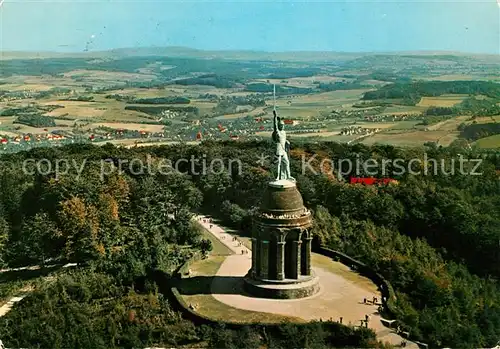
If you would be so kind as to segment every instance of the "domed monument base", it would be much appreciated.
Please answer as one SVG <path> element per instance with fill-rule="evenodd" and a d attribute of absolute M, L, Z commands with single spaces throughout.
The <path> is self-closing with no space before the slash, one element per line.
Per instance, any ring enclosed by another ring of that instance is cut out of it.
<path fill-rule="evenodd" d="M 310 229 L 312 225 L 311 212 L 304 207 L 302 197 L 296 186 L 295 181 L 287 180 L 279 180 L 269 183 L 261 204 L 260 210 L 254 218 L 252 244 L 252 267 L 245 278 L 245 290 L 251 294 L 258 297 L 284 299 L 309 297 L 319 291 L 319 282 L 318 277 L 314 275 L 311 269 L 311 245 L 312 235 Z"/>

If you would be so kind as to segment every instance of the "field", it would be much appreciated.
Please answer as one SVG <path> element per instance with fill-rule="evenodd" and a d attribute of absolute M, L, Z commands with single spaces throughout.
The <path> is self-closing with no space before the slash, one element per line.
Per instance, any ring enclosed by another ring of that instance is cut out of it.
<path fill-rule="evenodd" d="M 423 107 L 416 106 L 396 105 L 392 105 L 394 106 L 387 107 L 382 114 L 383 115 L 395 115 L 414 114 L 421 114 L 427 108 Z"/>
<path fill-rule="evenodd" d="M 438 94 L 434 97 L 422 97 L 415 106 L 396 99 L 373 100 L 371 106 L 363 97 L 366 92 L 373 91 L 391 83 L 392 75 L 385 81 L 382 73 L 373 74 L 385 64 L 382 58 L 381 66 L 355 63 L 344 68 L 319 62 L 315 58 L 307 62 L 277 61 L 250 62 L 244 61 L 230 62 L 214 59 L 210 60 L 154 58 L 158 61 L 137 57 L 137 61 L 129 60 L 124 63 L 115 57 L 108 59 L 104 55 L 82 63 L 45 60 L 44 68 L 53 73 L 40 74 L 35 62 L 9 74 L 0 73 L 0 114 L 0 136 L 9 141 L 31 134 L 63 133 L 68 140 L 77 136 L 95 142 L 111 142 L 118 145 L 129 146 L 170 142 L 193 142 L 202 139 L 216 140 L 241 139 L 269 139 L 272 128 L 272 110 L 275 103 L 280 117 L 299 122 L 285 126 L 290 138 L 301 140 L 376 143 L 413 146 L 432 141 L 446 146 L 459 136 L 458 125 L 473 122 L 465 116 L 422 126 L 423 115 L 430 106 L 451 107 L 460 103 L 468 96 L 463 94 Z M 417 80 L 426 81 L 484 80 L 493 75 L 490 68 L 477 63 L 483 72 L 468 76 L 458 68 L 452 71 L 437 67 L 430 69 L 428 74 L 419 71 Z M 500 117 L 476 115 L 476 123 L 500 122 Z M 259 92 L 247 92 L 247 85 L 256 83 L 270 87 Z M 161 98 L 173 99 L 178 97 L 185 99 L 179 104 L 162 104 Z M 329 93 L 318 87 L 320 83 L 340 88 Z M 272 83 L 281 86 L 275 101 L 272 95 Z M 148 104 L 136 103 L 135 99 L 159 99 Z M 106 129 L 127 129 L 126 135 L 110 132 Z M 10 143 L 4 141 L 0 151 L 8 151 Z M 178 81 L 197 77 L 191 84 Z M 115 62 L 108 70 L 98 66 Z M 400 63 L 392 63 L 404 68 L 406 64 L 403 58 Z M 30 125 L 42 125 L 36 118 L 42 119 L 46 126 L 35 127 Z M 369 62 L 377 62 L 378 58 L 366 56 Z M 207 75 L 211 82 L 205 83 L 200 78 Z M 17 123 L 20 114 L 24 117 L 24 124 Z M 269 78 L 274 75 L 287 77 L 282 79 Z M 304 69 L 312 71 L 317 73 L 304 73 Z M 347 55 L 343 59 L 356 59 Z"/>
<path fill-rule="evenodd" d="M 288 136 L 290 139 L 297 138 L 311 138 L 315 137 L 326 138 L 330 138 L 339 135 L 339 132 L 335 131 L 317 130 L 320 132 L 308 133 L 289 133 Z M 273 132 L 266 131 L 262 131 L 264 132 L 256 132 L 256 135 L 260 137 L 266 138 L 270 138 L 272 133 Z"/>
<path fill-rule="evenodd" d="M 423 107 L 428 107 L 432 106 L 437 107 L 452 107 L 462 102 L 467 96 L 455 95 L 442 95 L 444 96 L 434 97 L 422 97 L 420 102 L 416 106 Z"/>
<path fill-rule="evenodd" d="M 402 123 L 374 123 L 376 122 L 368 123 L 369 122 L 363 123 L 361 122 L 356 124 L 365 128 L 372 129 L 378 128 L 379 129 L 386 129 L 393 128 Z"/>
<path fill-rule="evenodd" d="M 441 145 L 440 140 L 444 141 L 443 147 L 448 145 L 456 138 L 443 138 L 449 135 L 447 131 L 413 131 L 415 132 L 399 133 L 393 133 L 395 134 L 385 133 L 377 134 L 371 137 L 369 137 L 363 140 L 362 143 L 367 145 L 378 144 L 389 144 L 397 146 L 420 146 L 427 142 L 437 142 Z"/>
<path fill-rule="evenodd" d="M 75 119 L 82 118 L 90 118 L 99 117 L 103 116 L 106 111 L 110 106 L 108 106 L 104 103 L 85 102 L 73 101 L 55 101 L 51 102 L 46 102 L 41 105 L 50 105 L 53 103 L 58 103 L 56 104 L 63 107 L 51 112 L 45 114 L 51 116 L 58 117 L 63 116 Z"/>
<path fill-rule="evenodd" d="M 371 89 L 356 89 L 354 90 L 345 90 L 303 95 L 294 96 L 293 98 L 281 98 L 277 100 L 277 106 L 283 107 L 289 105 L 300 107 L 319 106 L 324 106 L 329 107 L 342 105 L 351 102 L 357 102 L 362 97 L 363 93 L 368 91 Z"/>
<path fill-rule="evenodd" d="M 84 82 L 90 82 L 92 83 L 98 81 L 106 82 L 112 80 L 116 82 L 141 81 L 146 82 L 151 80 L 155 78 L 155 75 L 143 74 L 132 73 L 118 72 L 104 71 L 82 70 L 75 70 L 63 74 L 65 78 L 78 79 Z"/>
<path fill-rule="evenodd" d="M 40 83 L 40 84 L 35 83 L 29 84 L 29 88 L 27 88 L 27 85 L 23 83 L 17 84 L 13 83 L 11 84 L 7 83 L 7 84 L 2 85 L 2 89 L 8 90 L 11 91 L 23 91 L 27 89 L 31 90 L 32 91 L 46 91 L 51 89 L 53 87 L 50 85 L 44 84 Z"/>
<path fill-rule="evenodd" d="M 320 129 L 320 132 L 310 133 L 306 133 L 290 134 L 289 136 L 291 139 L 296 138 L 302 138 L 321 137 L 319 138 L 333 137 L 339 135 L 339 132 L 333 131 L 334 132 L 322 131 Z"/>
<path fill-rule="evenodd" d="M 276 106 L 279 113 L 286 118 L 307 120 L 318 117 L 322 111 L 330 111 L 334 109 L 342 109 L 349 110 L 353 103 L 358 103 L 364 92 L 369 91 L 369 89 L 359 89 L 355 90 L 347 90 L 328 92 L 309 95 L 296 95 L 276 99 Z M 272 104 L 272 100 L 268 100 L 268 104 Z"/>
<path fill-rule="evenodd" d="M 493 80 L 500 80 L 500 77 L 497 75 L 492 75 L 486 76 L 478 74 L 474 75 L 468 74 L 445 74 L 443 75 L 431 77 L 423 77 L 423 80 L 440 81 L 453 81 L 462 80 L 460 81 L 468 80 L 472 81 L 473 80 L 484 80 L 488 81 Z"/>
<path fill-rule="evenodd" d="M 495 135 L 480 139 L 473 143 L 475 145 L 479 148 L 484 149 L 496 149 L 500 148 L 500 135 L 496 134 L 498 135 Z"/>
<path fill-rule="evenodd" d="M 500 116 L 489 116 L 485 117 L 476 117 L 475 120 L 476 122 L 481 124 L 488 123 L 500 122 Z"/>
<path fill-rule="evenodd" d="M 373 136 L 364 139 L 362 143 L 369 145 L 378 143 L 383 144 L 391 144 L 401 146 L 420 146 L 427 142 L 435 142 L 439 145 L 444 146 L 448 146 L 454 141 L 459 138 L 460 134 L 458 127 L 462 124 L 468 124 L 472 123 L 470 116 L 457 116 L 428 126 L 420 125 L 418 121 L 404 121 L 396 123 Z M 499 122 L 493 117 L 485 117 L 483 118 L 476 118 L 476 122 L 480 123 L 491 122 Z"/>
<path fill-rule="evenodd" d="M 164 126 L 160 125 L 138 124 L 130 123 L 96 123 L 91 125 L 91 127 L 102 127 L 118 129 L 131 130 L 135 130 L 151 132 L 162 132 L 164 128 Z"/>
<path fill-rule="evenodd" d="M 458 127 L 461 123 L 465 123 L 471 118 L 467 116 L 460 116 L 447 120 L 443 121 L 433 125 L 425 127 L 417 124 L 411 121 L 404 121 L 393 125 L 384 132 L 379 133 L 363 140 L 362 143 L 369 145 L 378 143 L 383 144 L 391 144 L 401 146 L 419 146 L 426 142 L 435 142 L 440 145 L 447 146 L 457 139 L 459 135 Z"/>
<path fill-rule="evenodd" d="M 317 75 L 312 77 L 300 77 L 284 79 L 261 79 L 256 81 L 263 82 L 267 82 L 273 84 L 279 85 L 283 85 L 297 87 L 309 88 L 313 87 L 316 82 L 321 83 L 332 83 L 342 81 L 348 81 L 352 80 L 339 77 L 333 76 L 321 75 Z"/>
<path fill-rule="evenodd" d="M 256 116 L 262 113 L 266 113 L 267 114 L 265 111 L 266 107 L 257 107 L 251 111 L 232 114 L 226 114 L 215 117 L 216 120 L 231 120 L 243 118 L 247 116 L 248 115 L 252 116 Z"/>
<path fill-rule="evenodd" d="M 144 147 L 162 145 L 168 145 L 177 144 L 179 141 L 168 141 L 160 140 L 152 141 L 144 139 L 114 139 L 116 140 L 111 140 L 107 142 L 116 146 L 125 147 L 125 148 Z M 185 144 L 192 145 L 198 143 L 194 141 L 190 141 Z M 98 144 L 104 145 L 105 143 L 103 142 Z"/>

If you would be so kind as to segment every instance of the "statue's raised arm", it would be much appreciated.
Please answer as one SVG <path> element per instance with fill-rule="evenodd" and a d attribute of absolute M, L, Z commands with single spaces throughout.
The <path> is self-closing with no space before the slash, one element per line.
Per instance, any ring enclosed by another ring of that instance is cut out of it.
<path fill-rule="evenodd" d="M 274 131 L 277 131 L 278 127 L 278 123 L 279 121 L 275 108 L 273 111 L 274 120 L 273 118 L 273 127 Z"/>

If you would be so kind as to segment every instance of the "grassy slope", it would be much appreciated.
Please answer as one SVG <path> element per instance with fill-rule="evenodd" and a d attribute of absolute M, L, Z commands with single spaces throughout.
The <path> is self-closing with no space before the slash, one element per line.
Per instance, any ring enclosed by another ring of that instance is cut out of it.
<path fill-rule="evenodd" d="M 476 145 L 480 148 L 487 149 L 500 148 L 500 133 L 499 135 L 495 135 L 488 137 L 480 139 L 474 143 Z"/>

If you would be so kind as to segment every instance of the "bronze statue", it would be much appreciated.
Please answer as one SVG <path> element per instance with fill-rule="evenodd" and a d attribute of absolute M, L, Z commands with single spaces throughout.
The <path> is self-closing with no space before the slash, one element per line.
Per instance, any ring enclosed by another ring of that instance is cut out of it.
<path fill-rule="evenodd" d="M 290 142 L 286 138 L 286 133 L 284 129 L 284 122 L 278 117 L 275 109 L 273 110 L 274 120 L 274 128 L 272 136 L 273 141 L 275 144 L 275 154 L 278 158 L 278 174 L 276 180 L 295 180 L 292 176 L 291 178 L 289 156 Z"/>

